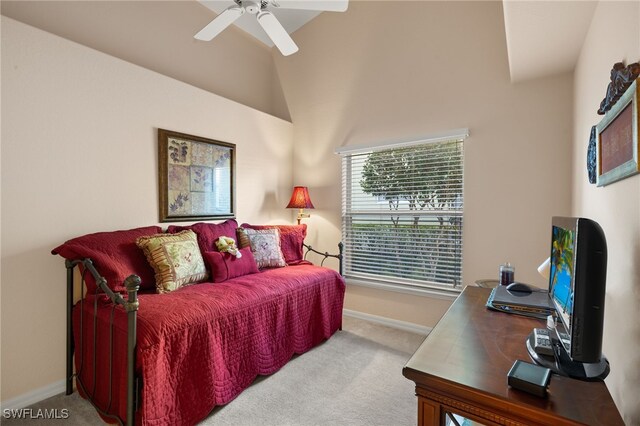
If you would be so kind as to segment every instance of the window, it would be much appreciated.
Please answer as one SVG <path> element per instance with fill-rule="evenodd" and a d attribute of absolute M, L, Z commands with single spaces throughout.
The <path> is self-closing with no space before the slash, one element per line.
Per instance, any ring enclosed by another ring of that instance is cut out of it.
<path fill-rule="evenodd" d="M 458 291 L 462 277 L 463 195 L 463 141 L 466 132 L 456 136 L 371 148 L 345 148 L 339 151 L 342 156 L 342 230 L 345 247 L 344 271 L 346 277 L 363 282 L 431 290 Z"/>

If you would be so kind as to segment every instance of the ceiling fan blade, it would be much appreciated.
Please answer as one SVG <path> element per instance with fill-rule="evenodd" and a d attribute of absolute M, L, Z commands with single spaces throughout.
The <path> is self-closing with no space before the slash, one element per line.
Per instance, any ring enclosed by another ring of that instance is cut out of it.
<path fill-rule="evenodd" d="M 298 9 L 309 10 L 324 11 L 343 12 L 347 10 L 348 6 L 348 0 L 271 0 L 271 4 L 276 7 L 284 9 Z"/>
<path fill-rule="evenodd" d="M 208 41 L 211 40 L 230 25 L 244 13 L 244 8 L 237 6 L 232 6 L 223 11 L 206 26 L 193 37 L 199 40 Z"/>
<path fill-rule="evenodd" d="M 257 19 L 259 23 L 284 56 L 288 56 L 298 51 L 298 47 L 281 24 L 271 12 L 264 10 L 257 14 Z"/>

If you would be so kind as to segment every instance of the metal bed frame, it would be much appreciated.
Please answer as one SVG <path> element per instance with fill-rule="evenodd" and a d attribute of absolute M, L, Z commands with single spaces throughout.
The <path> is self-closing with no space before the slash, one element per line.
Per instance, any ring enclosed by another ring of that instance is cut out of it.
<path fill-rule="evenodd" d="M 321 252 L 314 249 L 309 245 L 303 243 L 303 245 L 306 250 L 303 257 L 305 260 L 310 251 L 324 257 L 321 262 L 319 266 L 323 266 L 326 259 L 331 257 L 338 259 L 339 263 L 339 274 L 344 277 L 343 270 L 343 252 L 344 246 L 342 242 L 338 242 L 338 246 L 339 254 L 330 254 L 327 252 Z"/>
<path fill-rule="evenodd" d="M 137 311 L 139 307 L 138 296 L 141 280 L 137 275 L 131 275 L 125 279 L 124 284 L 128 296 L 126 300 L 120 293 L 116 293 L 107 286 L 107 280 L 99 274 L 90 258 L 74 260 L 66 260 L 65 265 L 67 272 L 67 303 L 66 376 L 66 395 L 71 395 L 73 391 L 73 378 L 76 377 L 76 384 L 82 391 L 93 406 L 101 415 L 115 420 L 121 425 L 135 425 L 135 413 L 139 406 L 141 387 L 141 377 L 136 377 L 135 368 L 135 356 L 137 336 Z M 85 294 L 84 295 L 85 274 L 90 273 L 95 280 L 98 289 L 96 294 L 105 294 L 113 304 L 109 324 L 110 329 L 109 338 L 109 400 L 107 410 L 103 411 L 94 402 L 96 387 L 96 353 L 97 305 L 98 297 L 94 298 L 93 323 L 93 388 L 90 393 L 82 382 L 80 374 L 85 360 L 80 359 L 79 372 L 73 373 L 73 358 L 75 347 L 73 336 L 73 324 L 72 315 L 74 295 L 74 270 L 77 265 L 83 266 L 80 289 L 80 329 L 79 346 L 82 350 L 84 344 L 83 337 L 83 330 Z M 119 305 L 127 315 L 127 376 L 126 421 L 115 414 L 109 414 L 112 400 L 113 334 L 114 312 Z M 338 245 L 339 254 L 324 253 L 314 249 L 309 245 L 303 243 L 305 251 L 304 260 L 310 252 L 315 253 L 323 257 L 321 267 L 327 258 L 334 258 L 339 260 L 339 273 L 343 276 L 343 244 L 341 241 Z"/>

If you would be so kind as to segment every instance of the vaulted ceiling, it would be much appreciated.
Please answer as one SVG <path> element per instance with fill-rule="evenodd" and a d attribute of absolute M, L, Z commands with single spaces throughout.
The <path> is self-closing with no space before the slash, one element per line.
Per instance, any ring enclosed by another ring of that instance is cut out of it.
<path fill-rule="evenodd" d="M 511 78 L 514 82 L 572 71 L 575 66 L 598 1 L 535 1 L 503 0 L 503 6 L 506 38 Z"/>
<path fill-rule="evenodd" d="M 3 15 L 110 55 L 165 75 L 286 120 L 290 119 L 273 60 L 271 49 L 235 26 L 229 27 L 209 43 L 193 39 L 194 34 L 216 17 L 215 13 L 194 0 L 170 1 L 61 1 L 51 0 L 39 1 L 27 0 L 11 1 L 1 0 L 0 8 Z"/>
<path fill-rule="evenodd" d="M 193 39 L 193 35 L 216 16 L 215 10 L 222 10 L 232 0 L 132 1 L 61 1 L 3 0 L 0 4 L 2 14 L 12 18 L 185 82 L 279 117 L 289 120 L 289 115 L 272 56 L 280 54 L 263 35 L 255 22 L 239 23 L 224 31 L 211 42 L 201 42 Z M 505 31 L 511 78 L 515 82 L 570 71 L 574 68 L 595 9 L 598 3 L 594 1 L 547 1 L 503 0 Z M 316 12 L 278 10 L 279 16 L 295 41 L 295 30 L 304 25 L 323 25 Z M 388 22 L 389 27 L 403 23 Z M 371 1 L 372 8 L 378 1 Z"/>

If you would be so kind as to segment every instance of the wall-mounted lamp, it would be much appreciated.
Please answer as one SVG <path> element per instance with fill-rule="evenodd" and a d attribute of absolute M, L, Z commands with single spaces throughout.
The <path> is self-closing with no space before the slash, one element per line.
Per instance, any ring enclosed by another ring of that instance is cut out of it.
<path fill-rule="evenodd" d="M 310 209 L 314 209 L 314 205 L 312 203 L 309 195 L 308 188 L 303 186 L 295 186 L 290 200 L 286 208 L 298 208 L 299 212 L 297 218 L 297 223 L 300 224 L 302 218 L 309 218 L 310 214 L 304 212 L 304 208 Z"/>

